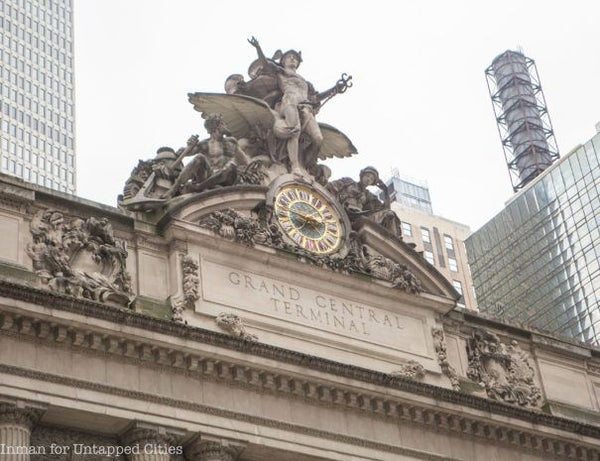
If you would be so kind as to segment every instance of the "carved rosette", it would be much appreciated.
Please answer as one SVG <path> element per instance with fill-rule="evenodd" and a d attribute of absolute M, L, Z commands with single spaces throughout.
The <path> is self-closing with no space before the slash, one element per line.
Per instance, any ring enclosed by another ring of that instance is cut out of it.
<path fill-rule="evenodd" d="M 534 371 L 529 362 L 529 355 L 521 349 L 517 342 L 513 340 L 510 345 L 504 345 L 496 335 L 483 329 L 475 329 L 467 342 L 467 353 L 469 361 L 467 376 L 484 387 L 489 398 L 523 406 L 537 407 L 541 398 L 541 391 L 534 381 Z"/>
<path fill-rule="evenodd" d="M 190 445 L 186 450 L 186 457 L 192 461 L 237 461 L 242 452 L 244 447 L 242 444 L 232 443 L 225 443 L 215 440 L 198 440 Z"/>
<path fill-rule="evenodd" d="M 359 240 L 356 233 L 352 232 L 348 237 L 349 253 L 343 258 L 327 255 L 319 255 L 289 244 L 284 241 L 280 232 L 275 224 L 269 224 L 265 219 L 261 220 L 243 215 L 235 210 L 229 208 L 210 213 L 199 221 L 199 226 L 210 230 L 221 237 L 250 246 L 258 244 L 264 245 L 295 254 L 299 260 L 321 267 L 325 267 L 341 273 L 359 273 L 389 282 L 395 287 L 409 293 L 417 294 L 423 290 L 420 282 L 407 266 L 396 263 L 381 255 L 375 255 L 364 245 Z"/>
<path fill-rule="evenodd" d="M 434 342 L 434 348 L 437 356 L 438 362 L 444 375 L 448 377 L 452 386 L 453 390 L 460 391 L 460 383 L 457 372 L 447 359 L 447 351 L 444 333 L 443 329 L 440 327 L 432 327 L 432 334 Z"/>
<path fill-rule="evenodd" d="M 240 317 L 234 314 L 220 313 L 215 319 L 216 324 L 222 329 L 226 331 L 235 337 L 249 341 L 256 341 L 259 339 L 256 335 L 248 333 L 242 320 Z"/>
<path fill-rule="evenodd" d="M 183 322 L 183 309 L 193 309 L 195 303 L 199 298 L 199 280 L 198 273 L 199 265 L 191 256 L 186 255 L 181 259 L 182 271 L 182 284 L 183 296 L 172 300 L 172 304 L 173 320 L 179 322 Z"/>
<path fill-rule="evenodd" d="M 126 260 L 127 254 L 124 243 L 114 238 L 112 227 L 106 218 L 91 217 L 87 219 L 72 217 L 67 218 L 62 213 L 48 208 L 37 213 L 30 224 L 30 231 L 33 237 L 33 244 L 28 245 L 27 251 L 33 262 L 33 268 L 43 284 L 53 291 L 96 301 L 109 302 L 125 306 L 130 306 L 135 297 L 131 289 L 131 279 L 126 270 Z"/>

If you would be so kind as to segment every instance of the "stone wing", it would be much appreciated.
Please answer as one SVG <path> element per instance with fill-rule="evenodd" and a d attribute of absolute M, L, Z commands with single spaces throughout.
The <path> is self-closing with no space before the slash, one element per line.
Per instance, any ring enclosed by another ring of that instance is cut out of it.
<path fill-rule="evenodd" d="M 322 160 L 333 157 L 340 158 L 348 157 L 358 153 L 355 147 L 348 137 L 344 133 L 329 125 L 322 123 L 318 123 L 323 136 L 323 142 L 318 156 Z"/>
<path fill-rule="evenodd" d="M 240 95 L 205 93 L 193 93 L 188 95 L 189 100 L 193 105 L 196 110 L 204 114 L 221 114 L 225 126 L 230 135 L 238 139 L 244 138 L 250 136 L 253 132 L 259 135 L 264 134 L 272 130 L 275 122 L 275 115 L 265 102 L 254 98 Z"/>

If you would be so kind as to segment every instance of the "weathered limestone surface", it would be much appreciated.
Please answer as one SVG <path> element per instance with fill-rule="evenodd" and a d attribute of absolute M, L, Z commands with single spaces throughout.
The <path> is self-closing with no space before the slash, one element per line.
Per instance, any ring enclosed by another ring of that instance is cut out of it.
<path fill-rule="evenodd" d="M 127 266 L 137 298 L 132 308 L 56 292 L 36 280 L 31 261 L 16 265 L 11 250 L 2 259 L 0 334 L 0 396 L 45 405 L 39 424 L 44 431 L 78 430 L 81 437 L 63 436 L 66 445 L 108 436 L 103 443 L 126 446 L 151 440 L 179 452 L 131 454 L 129 460 L 177 460 L 185 452 L 189 459 L 229 460 L 402 459 L 595 459 L 600 432 L 599 421 L 600 357 L 596 350 L 452 309 L 452 295 L 436 277 L 417 267 L 413 271 L 424 275 L 422 294 L 409 294 L 373 279 L 342 274 L 281 255 L 267 247 L 249 247 L 213 235 L 184 221 L 174 221 L 160 233 L 148 234 L 153 225 L 107 208 L 75 200 L 67 205 L 60 200 L 64 216 L 107 218 L 112 224 L 115 238 L 127 242 L 128 262 L 144 251 L 158 255 L 166 265 L 162 299 L 146 290 L 137 265 Z M 344 312 L 344 319 L 360 318 L 360 305 L 372 338 L 341 325 L 307 318 L 285 304 L 293 299 L 309 314 L 311 308 L 334 315 Z M 28 224 L 40 209 L 58 207 L 53 195 L 34 190 L 37 197 L 26 213 L 6 206 L 2 213 L 23 222 L 13 244 L 30 239 Z M 27 445 L 30 427 L 1 425 L 5 440 L 11 430 Z M 182 322 L 163 319 L 178 300 Z M 384 315 L 407 328 L 392 335 Z M 136 421 L 153 426 L 128 438 Z M 397 252 L 416 265 L 409 250 L 400 246 Z M 268 304 L 269 296 L 280 299 L 279 311 Z M 373 242 L 376 228 L 367 230 Z"/>
<path fill-rule="evenodd" d="M 179 151 L 163 146 L 152 159 L 140 161 L 127 180 L 117 209 L 54 192 L 0 175 L 0 450 L 0 460 L 111 461 L 238 461 L 559 460 L 600 461 L 600 350 L 455 309 L 459 296 L 450 283 L 404 241 L 377 170 L 366 166 L 357 177 L 330 181 L 331 170 L 319 161 L 358 153 L 346 134 L 315 119 L 322 104 L 351 87 L 351 77 L 344 73 L 332 88 L 319 93 L 297 70 L 303 58 L 298 51 L 276 52 L 268 59 L 256 39 L 249 39 L 259 58 L 249 66 L 249 81 L 234 73 L 224 82 L 227 94 L 193 93 L 188 99 L 203 116 L 208 139 L 192 136 Z M 381 188 L 383 201 L 371 190 Z"/>

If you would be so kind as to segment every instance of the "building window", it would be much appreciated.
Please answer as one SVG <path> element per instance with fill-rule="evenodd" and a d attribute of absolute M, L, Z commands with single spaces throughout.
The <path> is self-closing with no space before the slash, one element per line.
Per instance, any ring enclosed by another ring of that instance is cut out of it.
<path fill-rule="evenodd" d="M 430 234 L 429 230 L 425 228 L 421 228 L 422 238 L 423 242 L 427 243 L 431 243 Z"/>
<path fill-rule="evenodd" d="M 445 246 L 447 250 L 454 250 L 453 240 L 451 236 L 447 235 L 444 235 L 444 240 Z"/>
<path fill-rule="evenodd" d="M 463 291 L 462 284 L 459 280 L 454 280 L 453 279 L 452 284 L 455 289 L 461 296 L 459 300 L 457 302 L 459 306 L 463 307 L 465 306 L 464 301 L 464 295 Z"/>
<path fill-rule="evenodd" d="M 432 252 L 427 250 L 425 251 L 424 252 L 424 257 L 430 264 L 434 265 L 434 256 Z"/>
<path fill-rule="evenodd" d="M 401 223 L 402 230 L 402 234 L 406 236 L 412 236 L 412 229 L 411 224 L 403 221 Z"/>
<path fill-rule="evenodd" d="M 448 266 L 451 272 L 458 272 L 458 268 L 456 259 L 448 257 Z"/>

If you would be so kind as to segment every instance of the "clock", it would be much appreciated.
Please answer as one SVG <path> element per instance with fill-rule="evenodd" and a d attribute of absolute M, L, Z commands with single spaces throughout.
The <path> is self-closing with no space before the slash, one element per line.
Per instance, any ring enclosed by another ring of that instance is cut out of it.
<path fill-rule="evenodd" d="M 344 226 L 335 205 L 320 192 L 311 187 L 299 184 L 288 184 L 281 187 L 274 197 L 274 214 L 282 230 L 291 240 L 304 249 L 313 253 L 326 255 L 333 253 L 340 249 L 344 236 Z"/>

